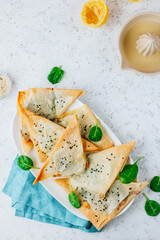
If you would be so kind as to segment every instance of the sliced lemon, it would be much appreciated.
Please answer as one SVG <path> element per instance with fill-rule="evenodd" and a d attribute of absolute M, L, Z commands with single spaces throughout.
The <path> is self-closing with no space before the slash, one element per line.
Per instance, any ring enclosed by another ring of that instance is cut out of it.
<path fill-rule="evenodd" d="M 107 5 L 103 0 L 92 0 L 85 2 L 82 8 L 81 14 L 81 18 L 84 24 L 89 27 L 94 28 L 100 27 L 102 25 L 107 21 L 109 13 Z"/>

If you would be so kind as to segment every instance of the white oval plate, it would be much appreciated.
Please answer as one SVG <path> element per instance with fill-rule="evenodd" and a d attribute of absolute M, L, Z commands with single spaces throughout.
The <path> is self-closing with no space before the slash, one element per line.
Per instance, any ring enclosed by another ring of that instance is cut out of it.
<path fill-rule="evenodd" d="M 69 203 L 67 194 L 64 191 L 53 179 L 49 179 L 40 182 L 45 189 L 58 201 L 67 209 L 74 214 L 79 217 L 83 219 L 88 220 L 87 219 L 79 210 L 75 208 Z M 16 147 L 20 155 L 23 155 L 21 140 L 20 128 L 20 124 L 19 119 L 17 115 L 15 115 L 13 123 L 13 136 Z M 109 137 L 113 140 L 115 146 L 116 145 L 120 145 L 121 143 L 120 141 L 111 130 L 100 118 L 96 116 L 100 121 L 103 128 L 106 132 Z M 33 148 L 30 153 L 26 154 L 33 160 L 35 166 L 38 167 L 42 167 L 43 164 L 41 164 L 38 158 L 38 156 L 34 148 Z M 83 103 L 78 100 L 76 100 L 68 110 L 69 111 L 79 107 L 83 105 Z M 126 208 L 121 211 L 118 216 L 119 216 L 127 210 L 131 205 L 133 201 L 133 199 L 126 207 Z M 39 170 L 33 169 L 31 169 L 32 174 L 36 177 L 38 174 Z M 133 163 L 133 161 L 130 157 L 130 162 Z"/>

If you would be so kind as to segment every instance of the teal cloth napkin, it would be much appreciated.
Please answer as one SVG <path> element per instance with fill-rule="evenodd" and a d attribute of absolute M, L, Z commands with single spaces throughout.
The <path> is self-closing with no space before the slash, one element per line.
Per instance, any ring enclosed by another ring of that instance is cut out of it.
<path fill-rule="evenodd" d="M 11 206 L 15 208 L 15 215 L 21 217 L 32 219 L 42 222 L 49 223 L 71 228 L 75 228 L 80 229 L 87 232 L 97 232 L 98 230 L 88 221 L 80 218 L 76 216 L 69 211 L 64 207 L 55 199 L 53 197 L 40 183 L 33 185 L 32 184 L 35 178 L 30 171 L 24 171 L 17 166 L 17 162 L 18 154 L 13 163 L 11 171 L 8 178 L 7 182 L 2 191 L 6 194 L 11 197 Z"/>

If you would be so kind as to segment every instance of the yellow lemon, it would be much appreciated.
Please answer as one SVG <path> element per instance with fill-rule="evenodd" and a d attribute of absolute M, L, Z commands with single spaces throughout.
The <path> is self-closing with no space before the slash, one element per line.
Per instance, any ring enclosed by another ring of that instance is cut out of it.
<path fill-rule="evenodd" d="M 100 27 L 102 25 L 107 21 L 109 13 L 108 8 L 106 4 L 103 0 L 91 0 L 84 3 L 84 4 L 82 8 L 81 14 L 81 18 L 84 24 L 89 27 L 94 28 Z"/>

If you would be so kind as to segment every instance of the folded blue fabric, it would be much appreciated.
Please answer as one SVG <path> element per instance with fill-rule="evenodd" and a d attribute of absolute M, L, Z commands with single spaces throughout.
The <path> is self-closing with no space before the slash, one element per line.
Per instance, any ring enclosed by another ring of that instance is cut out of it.
<path fill-rule="evenodd" d="M 34 178 L 33 174 L 29 171 L 24 171 L 17 166 L 17 162 L 18 154 L 13 163 L 11 171 L 6 184 L 4 187 L 3 192 L 4 193 L 11 197 L 12 200 L 11 205 L 16 209 L 15 214 L 17 216 L 23 217 L 36 220 L 42 222 L 49 223 L 71 228 L 75 228 L 80 229 L 87 232 L 97 232 L 98 230 L 88 221 L 82 219 L 76 216 L 69 211 L 64 207 L 55 199 L 53 197 L 39 182 L 37 185 L 32 185 Z"/>

